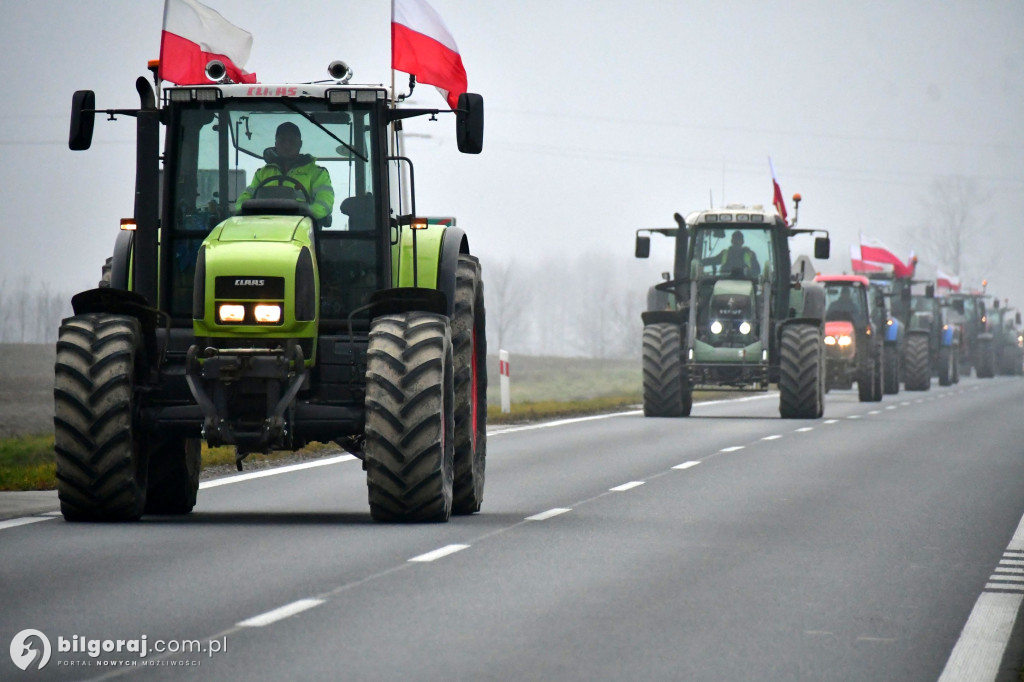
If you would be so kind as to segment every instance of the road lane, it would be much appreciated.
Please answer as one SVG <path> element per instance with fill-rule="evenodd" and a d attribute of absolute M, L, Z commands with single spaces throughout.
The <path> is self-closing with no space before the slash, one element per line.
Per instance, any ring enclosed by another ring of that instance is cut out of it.
<path fill-rule="evenodd" d="M 825 421 L 780 421 L 773 399 L 696 407 L 690 420 L 652 420 L 633 415 L 493 435 L 489 442 L 488 483 L 484 513 L 440 526 L 389 526 L 367 520 L 364 474 L 356 461 L 203 490 L 195 514 L 183 519 L 153 518 L 133 525 L 107 526 L 50 522 L 0 531 L 2 638 L 26 627 L 98 637 L 133 636 L 207 638 L 228 632 L 229 650 L 199 670 L 212 678 L 227 670 L 255 679 L 316 679 L 334 668 L 350 679 L 555 677 L 565 679 L 634 677 L 716 679 L 936 679 L 1024 510 L 1013 482 L 1022 472 L 1019 424 L 1021 383 L 964 381 L 960 386 L 865 405 L 849 392 L 830 393 Z M 261 628 L 238 628 L 238 623 L 306 599 L 318 604 Z M 453 545 L 469 546 L 427 564 L 408 560 Z M 169 679 L 180 670 L 156 670 Z M 609 492 L 634 481 L 644 485 Z"/>

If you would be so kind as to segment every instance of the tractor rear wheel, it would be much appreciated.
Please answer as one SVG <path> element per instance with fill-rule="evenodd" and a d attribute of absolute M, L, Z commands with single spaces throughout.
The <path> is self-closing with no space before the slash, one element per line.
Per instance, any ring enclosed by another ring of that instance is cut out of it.
<path fill-rule="evenodd" d="M 470 255 L 460 255 L 458 263 L 454 315 L 451 324 L 454 370 L 454 474 L 452 514 L 471 514 L 480 510 L 483 498 L 485 475 L 487 404 L 486 338 L 483 282 L 481 278 L 479 261 Z"/>
<path fill-rule="evenodd" d="M 992 378 L 995 374 L 995 368 L 994 353 L 991 339 L 978 339 L 977 344 L 978 355 L 975 370 L 977 378 Z"/>
<path fill-rule="evenodd" d="M 67 318 L 61 324 L 57 344 L 54 391 L 55 411 L 54 417 L 57 490 L 63 517 L 69 521 L 130 521 L 139 519 L 145 509 L 147 469 L 145 456 L 134 428 L 136 362 L 142 345 L 139 321 L 133 317 L 100 313 L 91 313 Z"/>
<path fill-rule="evenodd" d="M 445 316 L 418 311 L 376 317 L 371 326 L 367 356 L 366 390 L 365 465 L 371 514 L 374 520 L 408 522 L 446 522 L 452 510 L 454 430 L 454 396 L 452 346 L 448 321 Z"/>
<path fill-rule="evenodd" d="M 944 387 L 952 385 L 954 369 L 953 366 L 954 357 L 953 348 L 946 346 L 940 348 L 939 352 L 938 369 L 938 377 L 939 385 Z"/>
<path fill-rule="evenodd" d="M 780 415 L 784 418 L 817 418 L 823 415 L 824 407 L 824 361 L 822 349 L 822 338 L 818 328 L 808 324 L 792 324 L 784 327 L 781 333 L 779 390 L 780 394 Z"/>
<path fill-rule="evenodd" d="M 898 346 L 886 346 L 883 351 L 884 363 L 884 393 L 892 395 L 900 393 L 900 362 Z"/>
<path fill-rule="evenodd" d="M 643 353 L 642 357 L 644 414 L 648 417 L 682 417 L 689 416 L 692 409 L 692 392 L 683 363 L 682 340 L 682 331 L 679 326 L 668 323 L 656 323 L 645 326 L 643 332 Z"/>
<path fill-rule="evenodd" d="M 169 515 L 187 514 L 192 511 L 196 503 L 201 467 L 201 441 L 196 438 L 169 438 L 159 442 L 147 452 L 148 476 L 145 513 Z"/>
<path fill-rule="evenodd" d="M 908 336 L 906 341 L 904 362 L 905 378 L 905 389 L 912 391 L 924 391 L 929 390 L 931 381 L 931 371 L 929 355 L 929 342 L 927 336 L 921 335 Z"/>

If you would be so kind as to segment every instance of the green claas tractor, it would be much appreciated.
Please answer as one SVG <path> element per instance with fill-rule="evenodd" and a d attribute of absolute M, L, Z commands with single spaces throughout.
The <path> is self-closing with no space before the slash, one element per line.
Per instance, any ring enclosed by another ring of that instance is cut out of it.
<path fill-rule="evenodd" d="M 650 252 L 650 233 L 661 234 L 674 240 L 674 274 L 653 289 L 662 294 L 647 296 L 657 306 L 643 313 L 643 390 L 645 415 L 668 417 L 690 416 L 694 388 L 768 391 L 769 384 L 778 383 L 782 418 L 818 418 L 824 413 L 825 367 L 823 340 L 824 293 L 807 268 L 792 267 L 789 240 L 803 234 L 825 231 L 794 229 L 773 211 L 734 205 L 675 217 L 678 227 L 637 230 L 636 257 L 647 258 Z M 815 257 L 828 258 L 829 242 L 827 234 L 815 240 Z"/>
<path fill-rule="evenodd" d="M 480 264 L 470 253 L 467 235 L 450 220 L 427 220 L 416 213 L 412 165 L 399 149 L 403 119 L 450 112 L 400 107 L 383 86 L 350 84 L 351 71 L 342 61 L 331 64 L 327 82 L 275 84 L 230 84 L 218 62 L 210 62 L 208 84 L 153 88 L 145 77 L 135 83 L 142 104 L 136 109 L 97 109 L 91 90 L 73 94 L 70 149 L 89 148 L 96 114 L 137 119 L 135 216 L 123 221 L 106 276 L 109 284 L 73 297 L 74 316 L 63 321 L 58 339 L 54 395 L 58 490 L 63 516 L 70 520 L 134 520 L 145 514 L 189 513 L 196 501 L 201 441 L 236 447 L 238 469 L 248 454 L 295 449 L 313 441 L 336 442 L 364 461 L 371 517 L 389 521 L 440 521 L 479 510 L 483 496 L 486 440 L 485 314 Z M 275 138 L 284 123 L 301 132 L 301 152 L 329 173 L 332 199 L 318 210 L 323 188 L 277 177 L 255 182 L 256 172 L 274 160 Z M 459 150 L 479 154 L 483 137 L 483 100 L 466 92 L 454 114 Z"/>
<path fill-rule="evenodd" d="M 826 365 L 826 388 L 850 389 L 856 381 L 860 402 L 877 402 L 883 398 L 885 365 L 884 350 L 884 330 L 888 319 L 883 292 L 872 287 L 866 277 L 854 275 L 818 275 L 814 280 L 825 287 L 826 307 L 825 327 Z"/>

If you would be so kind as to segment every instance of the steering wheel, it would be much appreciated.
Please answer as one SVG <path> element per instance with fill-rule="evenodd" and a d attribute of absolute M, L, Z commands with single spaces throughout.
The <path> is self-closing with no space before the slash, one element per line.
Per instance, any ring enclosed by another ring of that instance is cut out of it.
<path fill-rule="evenodd" d="M 312 198 L 308 190 L 297 179 L 287 176 L 280 175 L 267 178 L 262 181 L 254 188 L 253 193 L 254 198 L 258 197 L 260 190 L 271 183 L 276 181 L 280 186 L 282 183 L 291 185 L 296 189 L 300 190 L 307 204 L 312 204 Z"/>

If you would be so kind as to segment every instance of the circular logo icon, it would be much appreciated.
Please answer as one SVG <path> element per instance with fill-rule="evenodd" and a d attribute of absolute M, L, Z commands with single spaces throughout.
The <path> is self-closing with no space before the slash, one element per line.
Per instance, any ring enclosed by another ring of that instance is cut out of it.
<path fill-rule="evenodd" d="M 27 670 L 33 663 L 37 663 L 36 669 L 41 669 L 47 665 L 51 655 L 51 645 L 45 634 L 38 630 L 32 629 L 25 629 L 17 634 L 13 639 L 10 646 L 10 654 L 13 661 L 21 670 Z M 41 651 L 34 646 L 35 642 L 33 638 L 38 639 L 41 646 Z"/>

